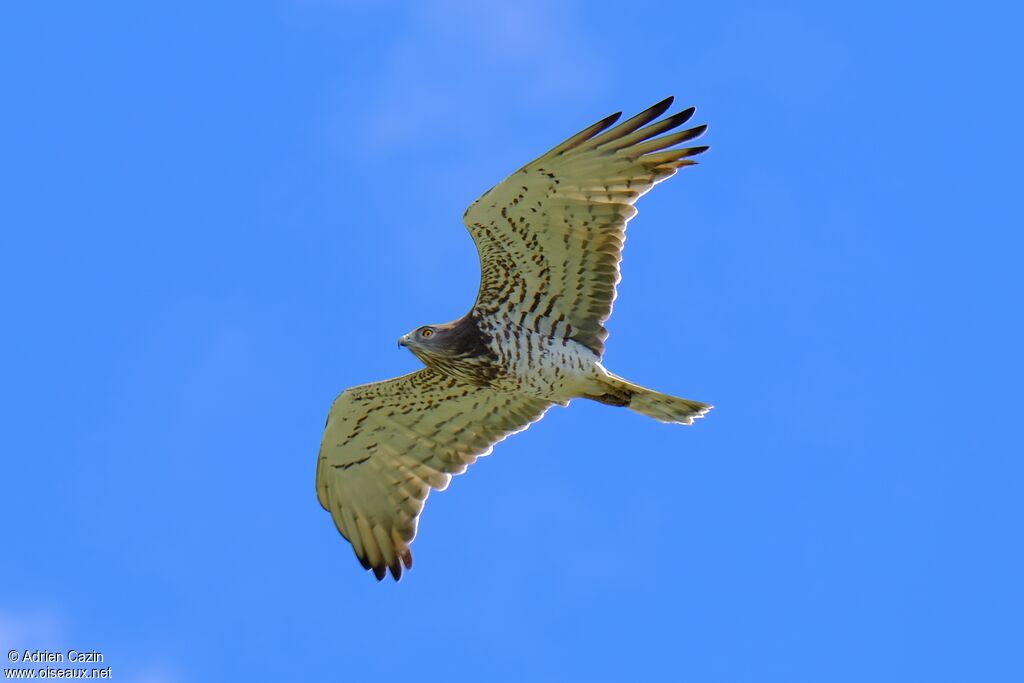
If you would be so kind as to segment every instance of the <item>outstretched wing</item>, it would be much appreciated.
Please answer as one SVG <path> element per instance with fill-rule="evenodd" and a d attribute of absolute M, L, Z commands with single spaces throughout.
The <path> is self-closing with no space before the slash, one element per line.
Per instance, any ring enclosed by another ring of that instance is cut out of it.
<path fill-rule="evenodd" d="M 621 114 L 612 115 L 571 137 L 488 191 L 468 208 L 464 218 L 479 251 L 481 262 L 481 284 L 475 307 L 477 313 L 557 338 L 574 339 L 602 355 L 607 334 L 603 324 L 611 314 L 627 222 L 637 213 L 633 205 L 640 196 L 684 166 L 697 163 L 689 159 L 708 147 L 670 148 L 700 136 L 707 129 L 704 125 L 665 135 L 688 121 L 695 111 L 691 108 L 656 122 L 674 101 L 671 97 L 611 129 Z"/>
<path fill-rule="evenodd" d="M 317 491 L 320 504 L 330 512 L 341 534 L 351 542 L 359 561 L 380 580 L 389 568 L 396 581 L 402 575 L 402 566 L 411 567 L 412 557 L 409 545 L 415 536 L 419 517 L 430 489 L 445 490 L 452 476 L 464 472 L 478 457 L 488 454 L 495 443 L 540 419 L 551 403 L 543 400 L 475 386 L 427 368 L 398 378 L 348 389 L 337 398 L 329 414 L 318 459 Z"/>

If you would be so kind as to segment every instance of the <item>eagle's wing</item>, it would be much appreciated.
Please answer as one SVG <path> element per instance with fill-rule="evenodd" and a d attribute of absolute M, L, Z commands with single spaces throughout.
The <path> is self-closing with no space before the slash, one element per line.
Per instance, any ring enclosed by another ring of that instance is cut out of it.
<path fill-rule="evenodd" d="M 401 377 L 348 389 L 337 398 L 329 414 L 318 459 L 317 491 L 320 504 L 330 512 L 340 532 L 350 541 L 360 562 L 382 580 L 388 568 L 396 580 L 401 576 L 402 566 L 411 567 L 412 557 L 409 545 L 416 533 L 418 519 L 430 489 L 444 490 L 453 475 L 463 473 L 478 457 L 488 454 L 495 443 L 539 420 L 551 403 L 541 399 L 502 392 L 469 384 L 427 368 Z"/>
<path fill-rule="evenodd" d="M 691 108 L 655 122 L 672 104 L 671 97 L 611 129 L 621 114 L 612 115 L 576 134 L 488 191 L 470 206 L 463 218 L 479 250 L 482 274 L 479 294 L 474 308 L 477 313 L 555 337 L 576 340 L 601 355 L 607 334 L 603 324 L 611 314 L 627 222 L 637 213 L 633 205 L 640 196 L 684 166 L 697 163 L 687 158 L 705 151 L 708 147 L 669 148 L 698 137 L 707 129 L 704 125 L 665 135 L 689 120 L 695 110 Z"/>

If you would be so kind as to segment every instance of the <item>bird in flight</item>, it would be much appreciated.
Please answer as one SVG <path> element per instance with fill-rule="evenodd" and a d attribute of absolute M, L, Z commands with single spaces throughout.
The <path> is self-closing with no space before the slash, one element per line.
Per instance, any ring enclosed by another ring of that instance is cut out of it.
<path fill-rule="evenodd" d="M 453 322 L 420 326 L 398 340 L 427 366 L 408 375 L 344 390 L 330 408 L 318 459 L 316 484 L 319 502 L 331 515 L 340 533 L 349 540 L 362 566 L 382 581 L 388 570 L 396 581 L 412 566 L 411 544 L 430 489 L 441 490 L 498 442 L 538 421 L 550 407 L 579 397 L 630 409 L 663 422 L 690 424 L 711 409 L 710 405 L 653 391 L 610 373 L 601 363 L 607 332 L 604 325 L 612 310 L 627 222 L 636 214 L 636 200 L 708 148 L 704 146 L 677 147 L 704 134 L 706 125 L 677 130 L 693 116 L 693 107 L 660 119 L 673 103 L 670 97 L 617 126 L 618 112 L 575 134 L 485 193 L 469 207 L 463 218 L 480 255 L 481 280 L 476 302 L 467 314 Z"/>

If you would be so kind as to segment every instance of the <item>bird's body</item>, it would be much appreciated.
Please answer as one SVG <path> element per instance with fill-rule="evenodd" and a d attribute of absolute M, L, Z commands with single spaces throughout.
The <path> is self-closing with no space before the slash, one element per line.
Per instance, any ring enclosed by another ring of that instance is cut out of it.
<path fill-rule="evenodd" d="M 487 386 L 495 390 L 526 394 L 553 403 L 566 404 L 570 399 L 584 395 L 588 389 L 596 392 L 603 369 L 600 365 L 600 357 L 590 349 L 571 339 L 556 338 L 528 329 L 497 325 L 491 320 L 482 321 L 470 315 L 452 323 L 433 326 L 433 347 L 443 346 L 447 349 L 458 349 L 458 353 L 439 353 L 404 336 L 400 344 L 408 346 L 427 366 L 470 383 Z"/>
<path fill-rule="evenodd" d="M 573 340 L 549 338 L 532 331 L 526 331 L 497 343 L 501 360 L 507 370 L 507 376 L 495 383 L 496 387 L 509 391 L 517 391 L 565 406 L 571 399 L 600 391 L 599 379 L 603 373 L 599 357 L 591 350 Z"/>
<path fill-rule="evenodd" d="M 409 545 L 415 535 L 420 513 L 430 489 L 442 489 L 495 443 L 537 421 L 551 407 L 580 397 L 631 409 L 661 421 L 690 424 L 711 406 L 650 390 L 610 374 L 601 363 L 607 333 L 604 327 L 614 301 L 626 223 L 636 214 L 633 203 L 656 183 L 674 174 L 706 147 L 669 149 L 704 133 L 704 126 L 663 135 L 691 118 L 693 108 L 656 121 L 671 104 L 671 97 L 612 129 L 619 115 L 609 117 L 578 133 L 497 185 L 472 204 L 463 217 L 481 256 L 481 284 L 476 303 L 467 315 L 451 323 L 419 327 L 399 340 L 427 366 L 409 375 L 349 389 L 338 397 L 330 412 L 318 461 L 317 486 L 320 503 L 331 513 L 340 532 L 350 540 L 361 563 L 381 580 L 388 569 L 397 580 L 412 561 Z"/>

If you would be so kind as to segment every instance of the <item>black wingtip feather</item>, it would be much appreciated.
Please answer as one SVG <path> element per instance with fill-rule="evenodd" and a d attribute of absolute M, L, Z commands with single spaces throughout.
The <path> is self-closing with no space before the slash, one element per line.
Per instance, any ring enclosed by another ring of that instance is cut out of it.
<path fill-rule="evenodd" d="M 695 107 L 690 107 L 666 118 L 651 126 L 657 125 L 661 132 L 671 130 L 680 126 L 687 122 L 695 114 Z"/>
<path fill-rule="evenodd" d="M 656 121 L 651 119 L 652 122 L 644 128 L 640 129 L 641 132 L 646 132 L 646 137 L 650 137 L 677 128 L 688 121 L 695 114 L 695 107 L 690 107 L 665 118 Z"/>
<path fill-rule="evenodd" d="M 622 116 L 622 112 L 620 111 L 612 114 L 599 121 L 598 125 L 602 131 L 616 122 Z"/>
<path fill-rule="evenodd" d="M 708 129 L 708 124 L 701 124 L 685 131 L 688 135 L 687 140 L 691 140 L 700 137 L 706 133 Z"/>
<path fill-rule="evenodd" d="M 590 149 L 602 146 L 611 142 L 629 135 L 656 120 L 670 107 L 675 98 L 670 97 L 652 106 L 615 127 L 607 130 L 598 135 L 591 138 L 589 142 L 583 145 L 582 149 Z M 671 128 L 679 124 L 672 124 Z M 655 130 L 651 134 L 656 134 Z"/>
<path fill-rule="evenodd" d="M 623 112 L 616 112 L 595 123 L 572 136 L 550 150 L 544 155 L 540 159 L 560 156 L 566 152 L 575 148 L 599 135 L 618 121 Z"/>
<path fill-rule="evenodd" d="M 642 115 L 652 114 L 652 119 L 660 116 L 671 107 L 674 101 L 674 96 L 671 95 L 650 107 L 641 114 Z"/>

